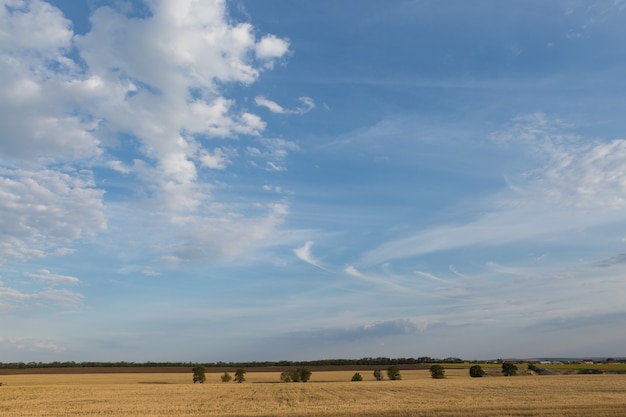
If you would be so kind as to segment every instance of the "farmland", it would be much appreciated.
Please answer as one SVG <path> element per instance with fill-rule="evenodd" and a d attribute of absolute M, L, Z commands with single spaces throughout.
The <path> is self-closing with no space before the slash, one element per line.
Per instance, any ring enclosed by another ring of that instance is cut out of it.
<path fill-rule="evenodd" d="M 136 373 L 34 374 L 0 375 L 0 413 L 3 417 L 178 416 L 192 417 L 243 416 L 367 416 L 471 416 L 594 416 L 603 417 L 626 416 L 626 375 L 571 375 L 468 378 L 467 369 L 446 369 L 446 379 L 432 380 L 427 370 L 403 370 L 401 381 L 374 381 L 371 372 L 360 371 L 364 377 L 363 382 L 349 382 L 354 370 L 314 372 L 309 383 L 279 383 L 279 372 L 247 372 L 245 384 L 220 383 L 220 373 L 209 373 L 205 384 L 191 384 L 191 373 Z"/>

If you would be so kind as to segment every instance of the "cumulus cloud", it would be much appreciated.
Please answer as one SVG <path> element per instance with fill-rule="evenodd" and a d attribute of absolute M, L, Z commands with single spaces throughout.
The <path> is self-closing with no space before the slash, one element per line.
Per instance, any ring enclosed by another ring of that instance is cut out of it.
<path fill-rule="evenodd" d="M 70 23 L 56 7 L 42 0 L 0 0 L 0 159 L 0 262 L 67 253 L 70 242 L 106 229 L 105 184 L 94 182 L 94 166 L 104 166 L 126 175 L 150 202 L 135 207 L 150 207 L 163 218 L 162 225 L 185 225 L 182 240 L 198 242 L 196 230 L 205 230 L 203 253 L 218 253 L 227 258 L 239 252 L 247 240 L 263 239 L 281 222 L 280 210 L 271 210 L 268 216 L 246 217 L 251 208 L 215 200 L 205 170 L 226 170 L 239 153 L 233 140 L 244 135 L 260 139 L 253 165 L 269 171 L 283 171 L 286 152 L 295 148 L 290 143 L 263 139 L 265 121 L 222 93 L 225 83 L 251 84 L 289 51 L 289 42 L 273 35 L 258 36 L 252 24 L 235 22 L 228 16 L 225 0 L 157 0 L 146 3 L 148 14 L 130 17 L 123 8 L 101 7 L 92 12 L 90 30 L 82 35 L 74 34 Z M 188 247 L 176 256 L 182 259 L 192 258 Z M 248 225 L 248 233 L 233 226 L 237 222 Z M 311 99 L 303 98 L 304 108 L 313 107 Z M 213 213 L 203 209 L 208 206 L 221 208 Z M 219 140 L 228 140 L 232 145 L 215 144 Z M 221 237 L 230 230 L 232 239 Z"/>
<path fill-rule="evenodd" d="M 69 111 L 77 104 L 68 87 L 75 75 L 76 64 L 64 55 L 71 49 L 72 32 L 70 22 L 64 18 L 60 11 L 42 0 L 0 2 L 0 49 L 0 138 L 0 151 L 1 159 L 8 160 L 55 162 L 98 156 L 101 152 L 99 141 L 93 133 L 97 120 Z"/>
<path fill-rule="evenodd" d="M 287 40 L 279 38 L 274 35 L 267 35 L 257 42 L 255 46 L 255 53 L 258 58 L 264 60 L 270 60 L 284 56 L 288 52 L 289 48 L 289 43 Z"/>

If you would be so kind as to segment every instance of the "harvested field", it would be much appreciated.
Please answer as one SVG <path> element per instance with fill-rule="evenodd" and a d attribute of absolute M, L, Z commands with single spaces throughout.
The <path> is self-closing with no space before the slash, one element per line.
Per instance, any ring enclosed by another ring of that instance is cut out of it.
<path fill-rule="evenodd" d="M 575 416 L 613 417 L 626 415 L 626 375 L 597 375 L 537 376 L 469 378 L 465 369 L 447 369 L 447 379 L 433 380 L 425 370 L 403 370 L 401 381 L 374 381 L 371 372 L 361 372 L 365 380 L 361 382 L 348 382 L 355 371 L 314 372 L 309 383 L 279 383 L 279 372 L 248 372 L 245 384 L 219 383 L 220 373 L 209 373 L 205 384 L 191 384 L 191 373 L 179 374 L 171 373 L 28 375 L 0 375 L 0 416 L 15 417 L 166 416 L 205 417 L 228 416 L 304 416 L 315 417 L 346 416 L 435 416 Z"/>

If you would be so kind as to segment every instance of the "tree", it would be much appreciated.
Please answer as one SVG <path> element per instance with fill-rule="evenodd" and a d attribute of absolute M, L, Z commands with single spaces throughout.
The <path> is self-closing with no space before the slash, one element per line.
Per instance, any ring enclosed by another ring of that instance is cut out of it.
<path fill-rule="evenodd" d="M 539 368 L 534 364 L 532 363 L 528 363 L 527 368 L 530 371 L 537 372 L 535 373 L 539 373 L 543 370 Z"/>
<path fill-rule="evenodd" d="M 203 366 L 199 365 L 192 369 L 193 373 L 193 383 L 199 382 L 200 383 L 204 383 L 206 380 L 206 370 Z"/>
<path fill-rule="evenodd" d="M 245 380 L 245 376 L 246 372 L 245 370 L 240 368 L 236 370 L 234 377 L 235 382 L 240 383 L 244 382 Z"/>
<path fill-rule="evenodd" d="M 312 372 L 305 367 L 301 367 L 294 370 L 289 371 L 285 371 L 281 373 L 280 378 L 282 382 L 306 382 L 310 379 Z"/>
<path fill-rule="evenodd" d="M 476 378 L 477 377 L 483 377 L 485 374 L 485 372 L 480 365 L 472 365 L 474 366 L 470 367 L 469 372 L 470 377 Z"/>
<path fill-rule="evenodd" d="M 384 378 L 384 377 L 380 369 L 375 369 L 373 373 L 374 378 L 378 381 L 382 381 Z"/>
<path fill-rule="evenodd" d="M 231 381 L 232 380 L 232 376 L 227 372 L 223 372 L 225 373 L 221 376 L 221 380 L 223 383 L 227 383 Z"/>
<path fill-rule="evenodd" d="M 400 380 L 401 378 L 400 370 L 399 370 L 398 366 L 395 365 L 388 367 L 387 372 L 388 378 L 391 380 Z"/>
<path fill-rule="evenodd" d="M 518 369 L 516 365 L 510 362 L 506 362 L 502 363 L 502 373 L 506 376 L 513 376 L 517 375 L 517 371 Z"/>
<path fill-rule="evenodd" d="M 433 365 L 429 368 L 431 375 L 432 379 L 440 379 L 445 378 L 445 368 L 441 365 Z"/>
<path fill-rule="evenodd" d="M 361 374 L 357 372 L 357 373 L 354 374 L 351 380 L 354 381 L 362 381 L 363 379 L 363 378 Z"/>
<path fill-rule="evenodd" d="M 309 381 L 310 378 L 312 373 L 311 371 L 304 367 L 299 367 L 301 368 L 298 368 L 297 372 L 299 376 L 299 379 L 301 382 L 305 382 Z"/>
<path fill-rule="evenodd" d="M 280 376 L 280 380 L 283 382 L 295 382 L 292 378 L 293 375 L 293 371 L 283 371 Z"/>

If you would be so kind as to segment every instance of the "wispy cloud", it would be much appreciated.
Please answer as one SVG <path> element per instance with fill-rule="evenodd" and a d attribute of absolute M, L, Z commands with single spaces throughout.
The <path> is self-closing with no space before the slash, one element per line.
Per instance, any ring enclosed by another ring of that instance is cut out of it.
<path fill-rule="evenodd" d="M 313 241 L 307 241 L 304 246 L 294 249 L 294 253 L 299 259 L 307 263 L 325 271 L 327 270 L 322 266 L 318 260 L 313 257 L 311 250 L 314 243 Z"/>
<path fill-rule="evenodd" d="M 40 291 L 31 293 L 26 293 L 13 288 L 9 288 L 0 284 L 0 307 L 11 308 L 16 306 L 25 304 L 29 306 L 36 305 L 43 305 L 54 304 L 59 306 L 70 307 L 81 305 L 84 298 L 82 294 L 65 289 L 44 289 Z"/>
<path fill-rule="evenodd" d="M 531 150 L 531 155 L 539 160 L 540 164 L 538 168 L 517 174 L 514 193 L 503 191 L 484 201 L 484 213 L 471 220 L 429 228 L 399 239 L 385 243 L 365 253 L 359 263 L 369 265 L 436 252 L 445 251 L 472 246 L 490 247 L 518 242 L 527 242 L 534 239 L 552 239 L 582 230 L 626 220 L 626 169 L 626 140 L 617 139 L 608 142 L 589 140 L 561 133 L 560 124 L 554 125 L 543 115 L 518 120 L 511 131 L 497 135 L 497 138 Z M 589 210 L 594 210 L 595 215 L 589 216 Z"/>
<path fill-rule="evenodd" d="M 314 100 L 309 97 L 300 97 L 298 100 L 303 104 L 300 106 L 292 109 L 288 109 L 283 107 L 277 103 L 262 96 L 255 97 L 255 102 L 258 106 L 265 107 L 273 113 L 282 114 L 299 114 L 301 115 L 307 113 L 312 110 L 316 107 Z"/>
<path fill-rule="evenodd" d="M 7 350 L 13 350 L 29 352 L 45 352 L 60 353 L 66 350 L 64 346 L 55 341 L 39 339 L 17 338 L 8 338 L 0 337 L 0 346 Z"/>
<path fill-rule="evenodd" d="M 27 276 L 34 279 L 43 281 L 48 282 L 52 284 L 74 284 L 79 282 L 79 279 L 75 277 L 66 275 L 55 274 L 46 269 L 41 269 L 34 273 L 26 273 L 26 277 Z"/>

